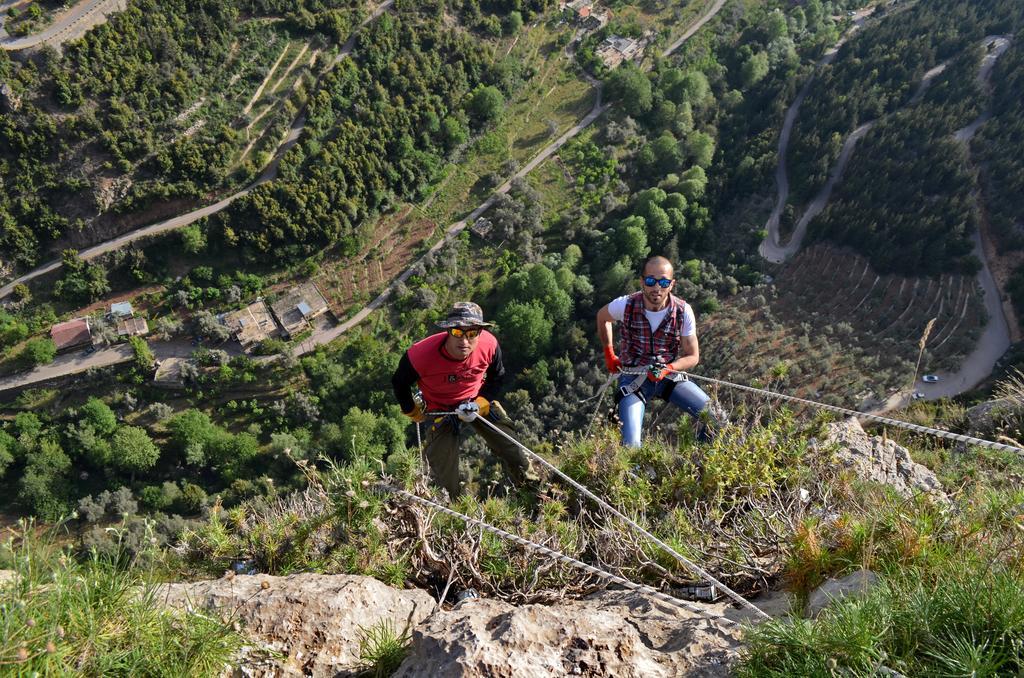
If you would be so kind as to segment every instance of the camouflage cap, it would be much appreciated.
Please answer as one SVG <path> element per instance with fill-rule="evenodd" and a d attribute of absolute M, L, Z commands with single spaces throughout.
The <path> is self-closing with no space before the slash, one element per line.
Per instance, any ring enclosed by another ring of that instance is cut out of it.
<path fill-rule="evenodd" d="M 436 325 L 440 328 L 446 329 L 454 327 L 490 327 L 494 325 L 484 321 L 481 307 L 476 303 L 465 301 L 461 301 L 453 304 L 445 319 L 437 322 Z"/>

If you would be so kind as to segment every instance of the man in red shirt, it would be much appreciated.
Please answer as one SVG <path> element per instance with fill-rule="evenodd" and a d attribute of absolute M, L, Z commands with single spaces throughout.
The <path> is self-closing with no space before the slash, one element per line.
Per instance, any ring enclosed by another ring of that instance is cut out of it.
<path fill-rule="evenodd" d="M 413 344 L 402 357 L 392 379 L 395 396 L 404 414 L 417 423 L 426 421 L 426 412 L 453 411 L 467 403 L 475 403 L 481 415 L 510 435 L 514 434 L 510 420 L 501 405 L 495 399 L 505 378 L 501 352 L 496 337 L 484 328 L 494 326 L 484 321 L 481 307 L 473 302 L 457 302 L 437 326 L 445 330 Z M 459 435 L 461 422 L 456 416 L 445 416 L 434 421 L 427 434 L 424 450 L 433 478 L 453 499 L 462 493 L 459 471 Z M 474 419 L 469 423 L 501 461 L 513 483 L 519 485 L 533 479 L 528 458 L 522 450 L 486 425 Z M 424 401 L 423 406 L 412 398 L 412 389 L 417 383 Z"/>

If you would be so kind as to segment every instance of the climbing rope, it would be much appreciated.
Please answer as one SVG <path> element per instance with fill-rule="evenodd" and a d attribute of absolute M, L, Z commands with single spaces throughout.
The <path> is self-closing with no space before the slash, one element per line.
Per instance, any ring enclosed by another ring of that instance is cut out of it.
<path fill-rule="evenodd" d="M 700 615 L 717 622 L 735 627 L 738 623 L 721 615 L 714 614 L 697 606 L 668 595 L 649 586 L 636 583 L 607 571 L 580 561 L 565 554 L 501 529 L 486 522 L 466 515 L 392 485 L 378 484 L 376 488 L 402 497 L 406 499 L 458 519 L 468 524 L 477 526 L 514 543 L 563 563 L 587 572 L 604 580 L 647 595 L 676 608 Z"/>
<path fill-rule="evenodd" d="M 997 450 L 1009 451 L 1024 455 L 1024 450 L 1020 447 L 977 438 L 952 432 L 858 411 L 772 391 L 690 373 L 672 371 L 687 378 L 728 387 L 781 400 L 798 403 L 816 408 L 876 422 L 916 432 Z"/>
<path fill-rule="evenodd" d="M 635 531 L 657 545 L 694 573 L 715 586 L 738 603 L 750 609 L 763 618 L 769 618 L 769 616 L 739 594 L 734 591 L 697 564 L 684 556 L 587 488 L 563 472 L 545 459 L 504 431 L 485 417 L 477 416 L 475 411 L 472 419 L 479 421 L 515 445 L 533 459 L 570 484 L 578 491 L 586 496 L 630 526 Z M 429 416 L 459 416 L 459 412 L 429 412 Z"/>

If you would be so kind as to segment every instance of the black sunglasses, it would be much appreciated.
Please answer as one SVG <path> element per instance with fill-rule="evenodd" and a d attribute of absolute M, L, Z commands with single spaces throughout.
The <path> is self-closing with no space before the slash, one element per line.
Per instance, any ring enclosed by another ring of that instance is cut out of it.
<path fill-rule="evenodd" d="M 648 287 L 652 287 L 656 284 L 663 288 L 669 288 L 674 281 L 670 279 L 664 278 L 657 279 L 652 276 L 647 276 L 643 278 L 644 284 Z"/>

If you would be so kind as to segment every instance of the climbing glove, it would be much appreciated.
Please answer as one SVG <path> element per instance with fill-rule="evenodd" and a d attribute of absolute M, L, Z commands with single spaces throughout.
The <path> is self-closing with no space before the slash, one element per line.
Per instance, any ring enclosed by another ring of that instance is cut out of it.
<path fill-rule="evenodd" d="M 615 353 L 613 348 L 610 344 L 604 347 L 604 354 L 606 366 L 609 373 L 615 374 L 619 372 L 622 366 L 621 361 Z"/>
<path fill-rule="evenodd" d="M 425 421 L 426 417 L 419 403 L 414 403 L 414 406 L 412 410 L 408 412 L 403 412 L 404 415 L 410 418 L 413 422 L 420 423 Z"/>
<path fill-rule="evenodd" d="M 478 405 L 480 416 L 487 416 L 490 411 L 490 402 L 485 397 L 479 396 L 472 401 Z"/>
<path fill-rule="evenodd" d="M 457 406 L 455 412 L 460 420 L 467 423 L 473 421 L 480 413 L 480 407 L 476 401 L 467 401 Z"/>
<path fill-rule="evenodd" d="M 657 363 L 649 366 L 647 377 L 651 382 L 657 382 L 662 380 L 672 374 L 672 370 L 666 365 L 661 363 Z"/>

